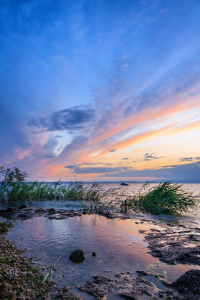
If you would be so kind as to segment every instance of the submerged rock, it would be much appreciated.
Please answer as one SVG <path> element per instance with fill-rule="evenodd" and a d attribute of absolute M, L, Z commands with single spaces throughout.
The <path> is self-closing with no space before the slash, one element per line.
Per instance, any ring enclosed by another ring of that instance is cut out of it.
<path fill-rule="evenodd" d="M 69 257 L 70 260 L 75 263 L 81 263 L 85 260 L 86 256 L 83 250 L 79 249 L 74 251 L 73 251 Z"/>

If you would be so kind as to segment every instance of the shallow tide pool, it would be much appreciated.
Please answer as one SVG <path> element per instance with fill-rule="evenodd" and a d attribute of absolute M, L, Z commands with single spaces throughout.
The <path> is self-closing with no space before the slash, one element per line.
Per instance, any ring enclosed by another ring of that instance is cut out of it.
<path fill-rule="evenodd" d="M 47 269 L 42 271 L 46 274 L 59 257 L 63 255 L 56 265 L 56 269 L 53 273 L 53 279 L 58 282 L 61 287 L 65 286 L 69 286 L 73 287 L 82 285 L 88 280 L 92 280 L 92 275 L 101 275 L 114 277 L 114 273 L 121 272 L 131 272 L 131 276 L 136 276 L 136 270 L 142 270 L 146 271 L 150 270 L 165 275 L 168 281 L 173 281 L 189 269 L 200 268 L 192 265 L 169 265 L 160 262 L 158 258 L 154 258 L 148 253 L 147 244 L 144 240 L 144 234 L 138 232 L 140 230 L 161 229 L 165 230 L 165 228 L 150 222 L 141 222 L 141 220 L 129 219 L 125 220 L 117 219 L 108 219 L 104 216 L 92 215 L 83 215 L 80 217 L 74 217 L 62 220 L 49 220 L 44 217 L 39 217 L 32 219 L 20 221 L 15 221 L 15 227 L 8 233 L 8 238 L 16 242 L 17 246 L 23 249 L 28 248 L 25 255 L 33 260 L 35 264 Z M 85 261 L 80 264 L 75 264 L 68 259 L 69 255 L 76 249 L 83 249 L 86 255 Z M 165 289 L 164 285 L 155 277 L 147 278 L 155 283 L 160 289 Z M 95 257 L 92 256 L 92 252 L 96 253 Z"/>

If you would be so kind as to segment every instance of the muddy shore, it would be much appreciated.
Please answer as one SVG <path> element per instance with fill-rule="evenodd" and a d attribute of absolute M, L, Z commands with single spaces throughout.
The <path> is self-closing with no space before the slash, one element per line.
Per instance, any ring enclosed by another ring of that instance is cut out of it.
<path fill-rule="evenodd" d="M 108 276 L 98 276 L 94 275 L 92 281 L 88 281 L 82 286 L 78 286 L 77 289 L 89 295 L 98 300 L 103 299 L 116 299 L 137 299 L 135 300 L 146 299 L 154 300 L 161 299 L 168 300 L 177 299 L 184 300 L 188 299 L 195 300 L 200 299 L 200 270 L 191 270 L 187 272 L 180 277 L 173 283 L 167 282 L 163 275 L 160 280 L 166 287 L 165 291 L 160 290 L 151 282 L 147 280 L 149 273 L 142 270 L 137 270 L 137 276 L 133 277 L 128 272 L 124 272 L 114 274 L 114 279 Z M 44 276 L 37 267 L 33 267 L 31 263 L 25 256 L 24 252 L 16 247 L 13 243 L 6 239 L 5 234 L 0 234 L 0 299 L 30 300 L 31 299 L 82 299 L 80 295 L 70 292 L 69 286 L 62 289 L 58 288 L 56 283 L 50 280 L 45 281 L 43 284 L 40 284 Z M 185 228 L 181 226 L 178 228 L 170 225 L 163 230 L 152 229 L 148 232 L 143 231 L 145 238 L 148 243 L 148 248 L 151 254 L 167 264 L 181 264 L 185 263 L 195 265 L 200 265 L 200 248 L 199 244 L 200 240 L 200 231 L 198 228 L 194 229 Z M 0 210 L 0 216 L 11 220 L 32 218 L 43 215 L 49 219 L 62 219 L 76 216 L 80 216 L 83 212 L 50 209 L 32 209 L 26 207 L 19 209 L 12 208 L 5 210 Z M 106 217 L 115 217 L 113 214 Z"/>

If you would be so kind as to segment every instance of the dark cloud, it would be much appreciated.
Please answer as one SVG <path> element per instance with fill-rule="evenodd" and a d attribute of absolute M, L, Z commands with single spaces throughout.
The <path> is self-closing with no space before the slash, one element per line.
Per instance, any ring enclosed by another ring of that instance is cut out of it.
<path fill-rule="evenodd" d="M 163 156 L 161 157 L 157 157 L 152 155 L 155 153 L 150 154 L 146 153 L 144 156 L 144 159 L 142 160 L 147 161 L 155 159 L 163 158 Z"/>
<path fill-rule="evenodd" d="M 108 151 L 112 152 L 115 152 L 117 150 L 115 149 L 112 149 Z"/>
<path fill-rule="evenodd" d="M 72 131 L 76 131 L 84 128 L 84 124 L 91 121 L 94 117 L 94 112 L 93 108 L 87 106 L 81 105 L 79 106 L 74 107 L 67 109 L 61 110 L 53 113 L 47 117 L 43 117 L 33 118 L 29 120 L 28 125 L 32 127 L 36 127 L 41 130 L 46 131 L 61 131 L 66 130 L 70 132 L 71 133 L 75 133 Z"/>
<path fill-rule="evenodd" d="M 179 159 L 179 162 L 192 161 L 196 160 L 200 160 L 200 157 L 187 157 Z"/>
<path fill-rule="evenodd" d="M 73 169 L 77 167 L 77 165 L 67 165 L 69 166 L 65 166 L 65 168 L 69 169 Z"/>
<path fill-rule="evenodd" d="M 57 135 L 56 134 L 55 138 L 63 138 L 63 136 Z"/>
<path fill-rule="evenodd" d="M 154 153 L 149 154 L 151 153 L 147 153 L 143 156 L 145 157 L 141 159 L 137 159 L 132 162 L 146 161 L 148 161 L 156 159 L 162 158 L 165 156 L 158 157 L 154 155 Z"/>
<path fill-rule="evenodd" d="M 144 161 L 148 161 L 156 159 L 163 158 L 164 156 L 159 157 L 152 155 L 155 153 L 150 154 L 146 153 L 144 156 L 143 162 Z"/>
<path fill-rule="evenodd" d="M 114 168 L 110 167 L 83 167 L 81 168 L 76 165 L 70 165 L 65 167 L 65 168 L 72 169 L 75 174 L 97 174 L 101 173 L 108 174 L 116 172 L 120 172 L 125 170 L 128 168 L 118 167 Z"/>
<path fill-rule="evenodd" d="M 128 160 L 130 158 L 122 158 L 122 160 Z"/>
<path fill-rule="evenodd" d="M 187 158 L 183 158 L 179 159 L 180 162 L 189 161 L 193 161 L 195 159 L 193 157 L 189 157 Z"/>
<path fill-rule="evenodd" d="M 55 156 L 51 155 L 46 155 L 43 157 L 48 158 L 53 158 Z"/>
<path fill-rule="evenodd" d="M 89 166 L 94 165 L 103 165 L 110 166 L 113 164 L 109 163 L 98 162 L 94 162 L 86 163 L 84 161 L 83 165 L 91 165 Z M 77 163 L 77 165 L 78 165 L 78 164 Z"/>
<path fill-rule="evenodd" d="M 111 174 L 99 175 L 99 177 L 122 177 L 120 178 L 127 177 L 143 177 L 158 178 L 161 180 L 171 180 L 175 182 L 177 182 L 200 183 L 200 163 L 198 160 L 198 162 L 187 164 L 177 165 L 173 165 L 165 166 L 159 169 L 146 169 L 140 170 L 128 169 L 117 172 Z"/>

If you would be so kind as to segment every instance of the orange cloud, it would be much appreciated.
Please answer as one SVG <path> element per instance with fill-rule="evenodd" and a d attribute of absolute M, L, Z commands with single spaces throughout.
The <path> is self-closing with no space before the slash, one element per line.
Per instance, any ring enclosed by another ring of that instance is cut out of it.
<path fill-rule="evenodd" d="M 133 116 L 129 117 L 127 121 L 125 122 L 120 122 L 116 127 L 109 130 L 109 129 L 101 135 L 99 137 L 95 138 L 90 142 L 93 144 L 97 144 L 103 140 L 107 139 L 114 135 L 119 133 L 128 128 L 143 122 L 147 123 L 146 122 L 158 119 L 159 118 L 164 117 L 171 114 L 175 115 L 175 114 L 184 112 L 185 111 L 196 107 L 200 107 L 200 99 L 198 95 L 197 97 L 192 99 L 188 97 L 188 98 L 179 101 L 175 103 L 171 103 L 173 99 L 167 101 L 167 105 L 166 103 L 159 107 L 160 108 L 151 107 L 137 113 Z"/>
<path fill-rule="evenodd" d="M 199 129 L 200 127 L 200 121 L 196 121 L 194 122 L 180 126 L 170 131 L 169 134 L 174 134 L 183 132 L 193 130 Z"/>

